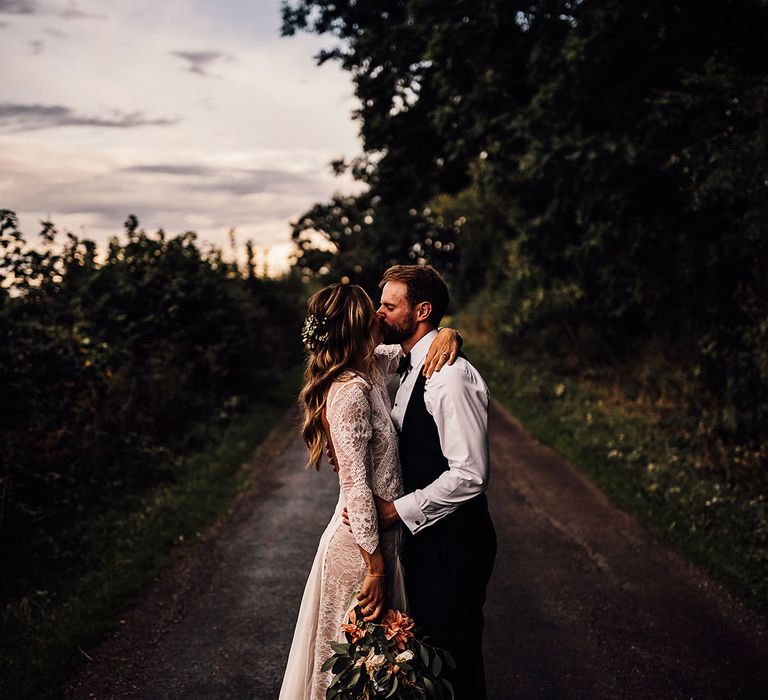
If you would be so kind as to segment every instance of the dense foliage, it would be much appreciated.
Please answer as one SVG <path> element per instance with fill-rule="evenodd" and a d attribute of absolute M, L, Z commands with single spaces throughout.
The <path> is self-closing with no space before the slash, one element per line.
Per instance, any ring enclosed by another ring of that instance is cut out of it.
<path fill-rule="evenodd" d="M 4 570 L 2 594 L 18 594 L 59 570 L 76 566 L 84 527 L 102 510 L 119 505 L 127 496 L 175 478 L 170 450 L 191 449 L 190 428 L 200 421 L 223 419 L 272 387 L 280 369 L 298 361 L 298 288 L 289 280 L 259 279 L 251 265 L 242 273 L 216 249 L 202 253 L 192 232 L 173 237 L 143 232 L 134 216 L 126 222 L 124 242 L 114 237 L 103 252 L 92 242 L 68 233 L 62 242 L 52 223 L 44 223 L 40 245 L 30 245 L 19 230 L 14 213 L 6 209 L 0 212 L 0 442 L 1 481 L 0 540 Z"/>
<path fill-rule="evenodd" d="M 768 113 L 768 4 L 763 0 L 679 1 L 495 0 L 301 1 L 284 3 L 284 34 L 302 30 L 332 35 L 339 41 L 317 58 L 338 61 L 354 77 L 364 153 L 350 163 L 338 162 L 370 186 L 364 194 L 317 205 L 295 224 L 294 235 L 302 250 L 298 265 L 322 277 L 348 276 L 369 285 L 391 261 L 426 260 L 447 271 L 462 302 L 484 289 L 510 345 L 538 343 L 551 353 L 571 352 L 593 367 L 635 351 L 650 337 L 660 339 L 698 387 L 691 409 L 702 425 L 702 437 L 761 447 L 768 419 L 768 136 L 764 127 Z M 308 231 L 318 231 L 333 244 L 330 250 L 316 250 Z M 730 474 L 734 463 L 713 453 L 714 464 Z M 756 449 L 748 467 L 764 466 L 764 451 Z"/>

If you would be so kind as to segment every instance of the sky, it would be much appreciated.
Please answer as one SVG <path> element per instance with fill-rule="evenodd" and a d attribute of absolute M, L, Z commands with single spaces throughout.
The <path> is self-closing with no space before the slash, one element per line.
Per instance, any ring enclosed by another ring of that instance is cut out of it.
<path fill-rule="evenodd" d="M 38 232 L 40 219 L 51 218 L 58 227 L 101 242 L 120 232 L 128 214 L 136 214 L 145 230 L 164 228 L 169 235 L 194 229 L 202 241 L 226 247 L 231 227 L 241 247 L 249 238 L 266 253 L 273 273 L 286 267 L 292 249 L 289 225 L 317 201 L 326 201 L 335 192 L 357 192 L 357 183 L 331 175 L 330 160 L 359 153 L 358 126 L 350 116 L 356 105 L 351 78 L 332 62 L 318 68 L 313 56 L 332 39 L 305 35 L 280 37 L 280 0 L 0 0 L 0 207 L 15 210 L 28 240 Z"/>

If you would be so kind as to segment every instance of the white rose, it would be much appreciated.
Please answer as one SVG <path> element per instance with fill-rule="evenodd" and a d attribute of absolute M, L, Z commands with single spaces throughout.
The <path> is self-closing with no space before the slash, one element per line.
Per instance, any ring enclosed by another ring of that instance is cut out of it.
<path fill-rule="evenodd" d="M 369 653 L 369 656 L 365 660 L 365 665 L 369 675 L 373 676 L 372 675 L 385 664 L 386 658 L 383 654 L 379 654 L 373 655 Z"/>
<path fill-rule="evenodd" d="M 413 659 L 414 655 L 413 651 L 409 650 L 405 650 L 396 656 L 395 661 L 396 663 L 400 663 L 407 662 Z"/>

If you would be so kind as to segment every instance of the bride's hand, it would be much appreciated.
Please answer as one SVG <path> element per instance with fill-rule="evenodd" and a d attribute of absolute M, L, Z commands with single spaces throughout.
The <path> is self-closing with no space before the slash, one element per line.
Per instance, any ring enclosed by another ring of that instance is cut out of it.
<path fill-rule="evenodd" d="M 375 315 L 371 323 L 371 332 L 375 346 L 380 345 L 383 341 L 383 329 L 381 325 L 381 320 L 378 315 Z"/>
<path fill-rule="evenodd" d="M 442 328 L 430 346 L 424 362 L 422 373 L 429 379 L 435 371 L 439 372 L 445 364 L 452 365 L 455 361 L 463 342 L 460 334 L 456 330 L 448 328 Z"/>
<path fill-rule="evenodd" d="M 386 590 L 385 577 L 382 575 L 373 575 L 367 574 L 364 579 L 360 592 L 357 597 L 365 622 L 372 622 L 379 618 L 383 612 L 385 601 L 385 588 Z"/>

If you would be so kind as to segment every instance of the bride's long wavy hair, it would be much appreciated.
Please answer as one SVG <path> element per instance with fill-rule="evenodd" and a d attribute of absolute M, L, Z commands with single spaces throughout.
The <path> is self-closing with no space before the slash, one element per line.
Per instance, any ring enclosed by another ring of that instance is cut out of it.
<path fill-rule="evenodd" d="M 368 380 L 377 371 L 374 354 L 375 346 L 373 327 L 377 320 L 375 308 L 368 294 L 360 286 L 349 284 L 335 284 L 324 288 L 309 298 L 307 305 L 308 318 L 313 316 L 317 321 L 323 321 L 319 340 L 315 331 L 304 374 L 304 385 L 298 400 L 303 413 L 302 437 L 309 450 L 307 469 L 319 468 L 326 437 L 322 419 L 328 393 L 332 383 L 346 370 L 351 369 Z"/>

